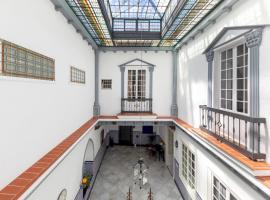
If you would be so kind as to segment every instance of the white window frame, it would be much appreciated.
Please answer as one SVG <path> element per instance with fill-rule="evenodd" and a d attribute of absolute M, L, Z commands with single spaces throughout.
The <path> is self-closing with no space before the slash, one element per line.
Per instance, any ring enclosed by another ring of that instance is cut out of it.
<path fill-rule="evenodd" d="M 187 186 L 188 186 L 189 191 L 196 191 L 196 184 L 197 166 L 196 155 L 189 147 L 186 143 L 182 142 L 181 149 L 181 171 L 179 172 L 181 176 L 181 178 L 185 184 Z M 193 154 L 194 156 L 194 166 L 193 171 L 194 169 L 194 184 L 193 182 L 191 186 L 190 182 L 191 181 L 189 175 L 189 174 L 193 172 L 191 172 L 189 166 L 190 164 L 190 160 L 189 153 Z M 184 159 L 182 155 L 183 155 L 183 147 L 184 145 L 187 149 L 187 167 L 186 165 L 187 179 L 183 174 L 184 169 L 183 166 L 183 159 Z M 193 184 L 193 188 L 192 186 Z"/>
<path fill-rule="evenodd" d="M 248 72 L 247 81 L 248 83 L 247 88 L 248 98 L 247 105 L 248 111 L 247 113 L 243 112 L 238 112 L 237 109 L 237 47 L 240 45 L 245 44 L 245 42 L 244 38 L 240 38 L 236 40 L 235 40 L 228 44 L 222 46 L 217 49 L 216 50 L 216 54 L 218 57 L 217 62 L 218 68 L 217 72 L 218 76 L 218 85 L 219 83 L 218 92 L 218 106 L 220 110 L 223 110 L 236 113 L 243 115 L 249 116 L 250 112 L 250 64 L 250 52 L 248 47 Z M 226 50 L 232 48 L 233 50 L 233 87 L 232 110 L 224 108 L 221 107 L 221 53 Z"/>
<path fill-rule="evenodd" d="M 230 197 L 232 194 L 235 199 L 236 197 L 236 200 L 240 200 L 240 199 L 237 195 L 236 196 L 234 192 L 232 192 L 232 190 L 225 184 L 224 183 L 219 177 L 214 174 L 212 174 L 211 187 L 211 198 L 209 199 L 214 200 L 223 200 L 219 198 L 214 198 L 214 181 L 215 177 L 218 181 L 220 186 L 221 183 L 223 185 L 226 190 L 225 196 L 226 194 L 226 196 L 224 200 L 230 200 Z M 220 193 L 220 190 L 219 191 Z"/>
<path fill-rule="evenodd" d="M 127 97 L 133 99 L 131 98 L 140 99 L 144 99 L 146 98 L 147 86 L 147 70 L 145 69 L 128 69 L 127 72 Z M 135 86 L 135 95 L 134 97 L 129 95 L 130 94 L 128 93 L 132 91 L 129 91 L 129 74 L 130 71 L 135 71 L 135 76 L 136 78 L 135 83 L 136 81 Z M 138 96 L 138 91 L 139 75 L 138 77 L 139 71 L 144 71 L 144 85 L 141 85 L 142 89 L 144 86 L 144 90 L 141 91 L 141 94 L 144 93 L 144 95 Z"/>

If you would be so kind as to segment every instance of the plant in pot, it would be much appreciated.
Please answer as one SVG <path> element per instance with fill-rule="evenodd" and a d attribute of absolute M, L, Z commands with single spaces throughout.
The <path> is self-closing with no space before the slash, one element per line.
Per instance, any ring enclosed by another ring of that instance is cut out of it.
<path fill-rule="evenodd" d="M 84 196 L 87 190 L 90 185 L 91 176 L 87 175 L 84 175 L 81 181 L 81 187 L 83 190 L 83 196 Z"/>

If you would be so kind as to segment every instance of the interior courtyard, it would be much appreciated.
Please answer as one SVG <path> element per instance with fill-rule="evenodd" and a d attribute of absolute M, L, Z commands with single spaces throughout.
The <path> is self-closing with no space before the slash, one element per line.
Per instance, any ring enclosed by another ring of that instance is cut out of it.
<path fill-rule="evenodd" d="M 270 0 L 43 0 L 0 0 L 0 200 L 270 200 L 270 138 L 269 134 L 270 106 L 270 59 Z"/>

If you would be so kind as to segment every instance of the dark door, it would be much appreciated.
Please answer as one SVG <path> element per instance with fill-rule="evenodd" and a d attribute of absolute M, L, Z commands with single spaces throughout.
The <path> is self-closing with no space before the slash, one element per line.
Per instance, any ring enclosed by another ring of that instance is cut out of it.
<path fill-rule="evenodd" d="M 119 144 L 122 145 L 132 145 L 132 135 L 133 137 L 132 130 L 132 126 L 120 126 L 119 129 Z"/>

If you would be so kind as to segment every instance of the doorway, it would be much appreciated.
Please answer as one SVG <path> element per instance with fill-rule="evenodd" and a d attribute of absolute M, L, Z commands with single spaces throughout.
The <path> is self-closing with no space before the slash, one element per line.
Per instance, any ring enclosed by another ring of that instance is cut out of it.
<path fill-rule="evenodd" d="M 120 126 L 119 129 L 119 144 L 122 145 L 133 145 L 133 127 L 131 126 Z"/>

